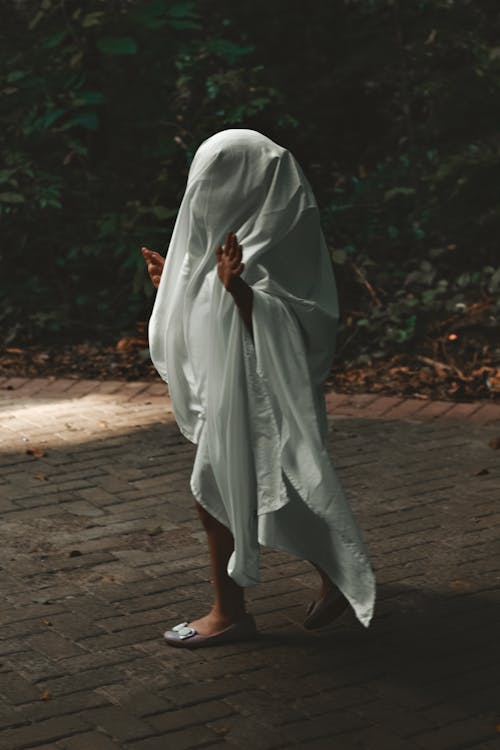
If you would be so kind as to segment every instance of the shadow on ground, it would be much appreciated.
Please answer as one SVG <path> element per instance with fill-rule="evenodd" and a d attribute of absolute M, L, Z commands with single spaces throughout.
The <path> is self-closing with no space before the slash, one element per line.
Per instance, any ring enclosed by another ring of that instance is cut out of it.
<path fill-rule="evenodd" d="M 288 747 L 382 750 L 394 748 L 494 748 L 498 742 L 499 597 L 498 498 L 499 478 L 488 442 L 493 430 L 457 423 L 335 419 L 330 441 L 336 465 L 358 512 L 379 581 L 376 613 L 369 630 L 348 616 L 327 632 L 313 634 L 300 629 L 306 606 L 317 591 L 316 575 L 307 563 L 278 551 L 262 549 L 262 584 L 247 590 L 248 609 L 255 613 L 261 632 L 257 641 L 194 651 L 169 648 L 160 637 L 165 627 L 199 616 L 210 608 L 212 592 L 205 541 L 188 484 L 195 449 L 180 436 L 174 423 L 146 404 L 131 414 L 126 405 L 83 409 L 73 403 L 34 418 L 27 408 L 17 412 L 2 454 L 0 553 L 2 596 L 7 605 L 0 614 L 0 747 L 14 750 L 47 746 L 64 749 L 121 747 L 146 750 L 228 746 L 260 749 Z"/>

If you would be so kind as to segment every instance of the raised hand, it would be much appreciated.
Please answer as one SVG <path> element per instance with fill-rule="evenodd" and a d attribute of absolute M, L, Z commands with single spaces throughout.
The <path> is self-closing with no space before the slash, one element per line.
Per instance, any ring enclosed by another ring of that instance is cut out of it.
<path fill-rule="evenodd" d="M 156 289 L 158 288 L 165 261 L 164 257 L 155 251 L 150 250 L 146 247 L 142 247 L 141 250 L 142 254 L 147 265 L 147 269 L 151 280 Z"/>
<path fill-rule="evenodd" d="M 220 245 L 217 245 L 216 250 L 218 275 L 225 288 L 230 292 L 234 286 L 235 281 L 241 274 L 245 266 L 242 262 L 242 246 L 238 244 L 237 238 L 235 232 L 229 232 L 226 241 L 224 248 Z"/>

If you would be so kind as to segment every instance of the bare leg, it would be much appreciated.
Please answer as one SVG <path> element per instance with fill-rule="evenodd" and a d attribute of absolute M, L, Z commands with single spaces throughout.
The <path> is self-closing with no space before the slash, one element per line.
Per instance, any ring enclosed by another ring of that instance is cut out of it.
<path fill-rule="evenodd" d="M 207 534 L 212 572 L 212 578 L 215 588 L 215 600 L 211 610 L 206 616 L 187 624 L 195 628 L 201 636 L 211 635 L 222 630 L 240 618 L 245 612 L 244 589 L 236 584 L 227 573 L 227 564 L 234 549 L 234 539 L 229 529 L 214 518 L 196 501 L 196 507 Z"/>
<path fill-rule="evenodd" d="M 309 560 L 310 563 L 315 567 L 319 574 L 321 579 L 321 586 L 319 594 L 320 598 L 322 597 L 332 589 L 335 588 L 335 584 L 331 580 L 327 574 L 315 563 Z"/>

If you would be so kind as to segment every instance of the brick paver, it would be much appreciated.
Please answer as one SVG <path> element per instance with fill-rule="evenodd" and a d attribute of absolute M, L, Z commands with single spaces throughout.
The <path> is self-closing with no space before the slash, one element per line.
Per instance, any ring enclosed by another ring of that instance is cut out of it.
<path fill-rule="evenodd" d="M 500 405 L 492 403 L 461 404 L 367 394 L 329 394 L 327 400 L 331 421 L 330 448 L 364 530 L 378 579 L 378 598 L 373 623 L 367 631 L 350 616 L 325 633 L 310 633 L 301 627 L 307 603 L 317 594 L 317 577 L 308 563 L 278 551 L 262 548 L 262 584 L 247 590 L 248 609 L 255 614 L 261 634 L 257 641 L 194 651 L 169 648 L 160 637 L 165 627 L 203 615 L 210 605 L 212 593 L 206 544 L 188 485 L 195 448 L 178 433 L 163 383 L 7 378 L 0 382 L 0 554 L 2 603 L 0 614 L 0 748 L 4 750 L 149 750 L 306 748 L 310 750 L 445 750 L 499 747 L 500 599 L 500 453 L 489 443 L 500 434 Z"/>

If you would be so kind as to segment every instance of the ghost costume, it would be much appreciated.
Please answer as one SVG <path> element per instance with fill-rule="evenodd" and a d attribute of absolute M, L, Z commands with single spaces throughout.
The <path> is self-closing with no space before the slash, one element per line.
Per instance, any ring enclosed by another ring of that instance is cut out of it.
<path fill-rule="evenodd" d="M 323 387 L 332 363 L 339 314 L 336 285 L 313 191 L 292 154 L 260 133 L 242 128 L 221 131 L 202 143 L 191 164 L 186 189 L 174 227 L 149 324 L 151 360 L 162 379 L 168 383 L 175 419 L 184 437 L 198 445 L 190 483 L 194 497 L 213 516 L 232 531 L 235 545 L 226 570 L 237 584 L 246 587 L 259 583 L 259 544 L 316 562 L 332 579 L 351 604 L 360 623 L 369 626 L 375 602 L 375 580 L 361 532 L 326 447 L 327 421 Z M 243 279 L 253 289 L 252 338 L 232 297 L 217 276 L 215 247 L 224 243 L 228 231 L 234 231 L 243 249 Z"/>

